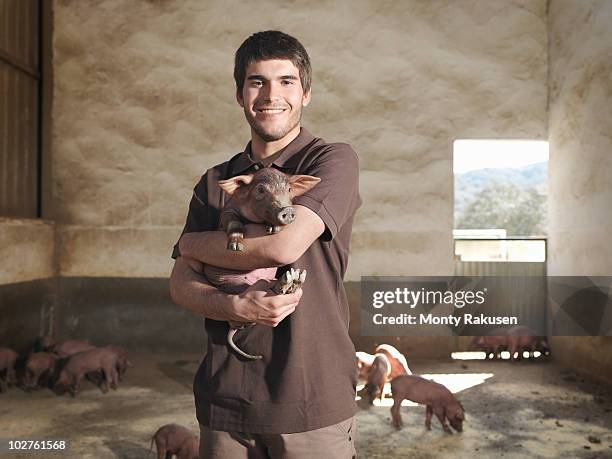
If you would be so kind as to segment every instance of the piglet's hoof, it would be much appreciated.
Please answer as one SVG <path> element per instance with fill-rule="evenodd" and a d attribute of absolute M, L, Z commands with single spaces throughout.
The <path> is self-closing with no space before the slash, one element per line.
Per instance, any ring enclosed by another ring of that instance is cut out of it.
<path fill-rule="evenodd" d="M 296 292 L 301 286 L 304 282 L 306 277 L 306 270 L 303 270 L 291 268 L 288 272 L 287 270 L 276 283 L 273 288 L 273 291 L 278 294 L 288 294 Z"/>
<path fill-rule="evenodd" d="M 231 251 L 235 251 L 242 252 L 244 248 L 242 243 L 237 241 L 230 241 L 229 243 L 228 241 L 227 249 Z"/>

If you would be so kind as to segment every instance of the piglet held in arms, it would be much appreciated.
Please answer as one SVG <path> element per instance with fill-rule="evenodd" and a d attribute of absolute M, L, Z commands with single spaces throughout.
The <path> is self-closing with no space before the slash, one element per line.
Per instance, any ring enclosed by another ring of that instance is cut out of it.
<path fill-rule="evenodd" d="M 269 234 L 281 231 L 283 227 L 293 222 L 296 215 L 292 203 L 293 198 L 304 194 L 320 182 L 319 178 L 306 175 L 289 175 L 269 166 L 249 175 L 242 175 L 218 182 L 221 189 L 229 196 L 229 200 L 225 203 L 220 220 L 220 226 L 228 235 L 228 250 L 243 251 L 244 226 L 243 221 L 265 224 Z"/>
<path fill-rule="evenodd" d="M 249 175 L 240 175 L 217 183 L 229 198 L 223 208 L 220 220 L 220 228 L 228 234 L 227 248 L 232 251 L 244 251 L 244 222 L 265 224 L 268 234 L 277 233 L 295 220 L 296 213 L 292 205 L 292 199 L 303 194 L 320 182 L 319 178 L 306 175 L 289 175 L 269 166 Z M 263 268 L 250 271 L 240 271 L 224 269 L 209 265 L 204 265 L 204 273 L 210 282 L 226 293 L 237 294 L 242 292 L 259 280 L 274 281 L 277 267 Z M 293 269 L 286 271 L 271 289 L 277 294 L 284 294 L 296 292 L 305 280 L 306 270 Z M 232 339 L 238 330 L 254 324 L 242 324 L 230 323 L 227 340 L 230 347 L 241 356 L 250 359 L 261 359 L 262 356 L 248 354 L 237 347 Z"/>

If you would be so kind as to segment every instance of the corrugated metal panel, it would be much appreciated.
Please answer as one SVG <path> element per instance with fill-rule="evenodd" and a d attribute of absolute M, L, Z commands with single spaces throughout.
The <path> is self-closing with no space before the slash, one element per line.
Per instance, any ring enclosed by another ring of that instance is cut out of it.
<path fill-rule="evenodd" d="M 455 261 L 455 274 L 462 276 L 539 276 L 546 277 L 546 262 L 510 262 L 466 261 Z"/>
<path fill-rule="evenodd" d="M 39 28 L 38 19 L 38 12 L 39 4 L 38 0 L 0 0 L 0 15 L 2 27 L 0 29 L 0 52 L 4 55 L 9 56 L 12 61 L 31 70 L 33 73 L 37 73 L 39 60 L 38 33 Z"/>
<path fill-rule="evenodd" d="M 37 217 L 38 183 L 38 100 L 39 70 L 38 62 L 39 24 L 38 11 L 39 5 L 37 0 L 0 0 L 0 70 L 0 215 L 6 216 L 29 217 Z"/>
<path fill-rule="evenodd" d="M 504 315 L 519 314 L 523 317 L 527 318 L 530 324 L 540 324 L 545 330 L 546 318 L 547 286 L 546 279 L 546 262 L 469 262 L 456 260 L 455 265 L 455 275 L 472 277 L 489 276 L 494 276 L 502 278 L 499 290 L 491 300 L 487 302 L 487 313 L 491 315 Z M 526 281 L 524 277 L 537 278 L 534 282 Z"/>

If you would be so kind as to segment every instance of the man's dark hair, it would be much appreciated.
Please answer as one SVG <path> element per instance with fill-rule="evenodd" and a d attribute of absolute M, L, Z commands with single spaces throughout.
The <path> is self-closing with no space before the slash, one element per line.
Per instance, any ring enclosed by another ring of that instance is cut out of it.
<path fill-rule="evenodd" d="M 312 72 L 309 57 L 305 49 L 297 39 L 283 32 L 271 30 L 255 33 L 245 40 L 237 50 L 235 55 L 234 76 L 238 92 L 242 90 L 246 76 L 246 71 L 247 67 L 250 63 L 262 60 L 283 59 L 290 60 L 298 69 L 303 90 L 306 92 L 310 89 Z"/>

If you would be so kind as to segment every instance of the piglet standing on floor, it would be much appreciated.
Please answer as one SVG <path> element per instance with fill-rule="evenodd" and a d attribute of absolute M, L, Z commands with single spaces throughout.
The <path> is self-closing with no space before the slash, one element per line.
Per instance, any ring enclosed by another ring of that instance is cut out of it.
<path fill-rule="evenodd" d="M 48 352 L 38 352 L 28 355 L 25 365 L 25 373 L 23 381 L 24 386 L 28 390 L 36 389 L 42 386 L 43 387 L 48 385 L 54 375 L 56 365 L 57 357 L 56 355 Z"/>
<path fill-rule="evenodd" d="M 387 344 L 379 344 L 375 350 L 375 354 L 384 353 L 387 357 L 391 365 L 391 372 L 389 376 L 389 380 L 391 380 L 398 376 L 405 374 L 412 374 L 408 366 L 406 358 L 398 349 L 391 345 Z"/>
<path fill-rule="evenodd" d="M 374 355 L 374 358 L 368 374 L 367 381 L 361 394 L 363 393 L 367 402 L 372 405 L 375 399 L 378 398 L 383 399 L 385 385 L 389 380 L 392 369 L 391 364 L 387 356 L 383 353 L 379 353 Z"/>
<path fill-rule="evenodd" d="M 116 368 L 119 382 L 121 382 L 123 376 L 127 370 L 127 368 L 132 366 L 132 363 L 129 361 L 127 351 L 123 347 L 116 345 L 112 344 L 105 347 L 115 354 L 117 358 L 117 363 Z M 102 371 L 95 372 L 88 372 L 85 377 L 95 384 L 100 387 L 104 382 L 104 375 Z"/>
<path fill-rule="evenodd" d="M 478 350 L 482 351 L 486 354 L 485 358 L 488 359 L 490 355 L 493 360 L 498 357 L 502 351 L 506 350 L 508 346 L 508 337 L 500 334 L 493 335 L 475 336 L 470 345 L 470 350 Z"/>
<path fill-rule="evenodd" d="M 546 355 L 550 353 L 550 349 L 547 340 L 545 336 L 539 336 L 534 330 L 529 327 L 521 325 L 511 327 L 508 331 L 507 342 L 511 360 L 515 360 L 515 353 L 518 360 L 522 359 L 524 350 L 531 354 L 535 351 L 539 351 L 541 354 Z"/>
<path fill-rule="evenodd" d="M 56 344 L 55 340 L 52 336 L 48 335 L 39 336 L 36 340 L 32 348 L 32 353 L 41 352 L 52 352 Z"/>
<path fill-rule="evenodd" d="M 400 375 L 411 374 L 405 356 L 394 347 L 388 344 L 381 344 L 376 347 L 372 362 L 367 373 L 367 382 L 363 390 L 369 404 L 372 404 L 376 398 L 384 399 L 384 390 L 386 383 Z"/>
<path fill-rule="evenodd" d="M 374 355 L 361 351 L 356 351 L 356 362 L 358 374 L 358 378 L 362 379 L 367 380 L 369 373 L 375 357 Z"/>
<path fill-rule="evenodd" d="M 129 360 L 127 351 L 123 347 L 116 345 L 110 344 L 112 345 L 105 346 L 117 355 L 117 368 L 119 380 L 121 382 L 123 374 L 127 371 L 127 368 L 132 366 L 132 364 Z"/>
<path fill-rule="evenodd" d="M 391 386 L 394 403 L 391 409 L 392 421 L 395 427 L 400 428 L 402 424 L 400 410 L 402 401 L 405 399 L 421 404 L 426 405 L 426 419 L 425 424 L 427 429 L 431 430 L 431 418 L 434 413 L 439 420 L 445 432 L 452 435 L 452 432 L 446 421 L 448 420 L 451 426 L 458 432 L 462 432 L 462 424 L 465 419 L 465 414 L 462 405 L 446 387 L 440 384 L 415 375 L 401 375 L 391 381 Z"/>
<path fill-rule="evenodd" d="M 48 349 L 56 354 L 61 358 L 65 358 L 80 352 L 88 351 L 96 347 L 86 340 L 69 340 L 57 344 Z"/>
<path fill-rule="evenodd" d="M 154 441 L 157 449 L 157 455 L 158 459 L 163 459 L 176 455 L 177 459 L 198 459 L 199 455 L 199 437 L 187 428 L 177 424 L 168 424 L 159 428 L 153 436 L 151 440 L 150 450 Z"/>
<path fill-rule="evenodd" d="M 17 381 L 15 368 L 15 364 L 19 355 L 13 350 L 9 348 L 0 348 L 0 393 L 5 391 L 8 387 L 9 384 L 15 384 Z"/>
<path fill-rule="evenodd" d="M 68 358 L 60 372 L 59 376 L 54 386 L 55 393 L 61 394 L 70 389 L 72 396 L 76 396 L 79 390 L 81 379 L 88 373 L 102 371 L 104 377 L 102 390 L 106 393 L 111 385 L 112 389 L 116 389 L 118 383 L 117 356 L 114 352 L 107 348 L 95 348 L 90 350 L 75 354 Z"/>

